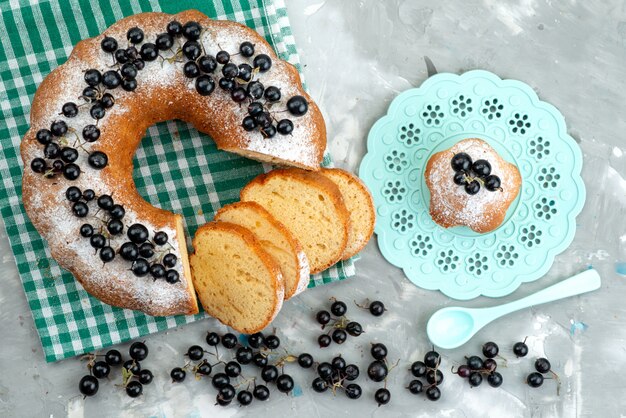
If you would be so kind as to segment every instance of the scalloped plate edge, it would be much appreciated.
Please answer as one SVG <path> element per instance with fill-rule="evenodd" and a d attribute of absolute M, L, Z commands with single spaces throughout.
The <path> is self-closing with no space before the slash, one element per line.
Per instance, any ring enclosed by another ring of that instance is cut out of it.
<path fill-rule="evenodd" d="M 458 84 L 463 80 L 478 77 L 485 78 L 499 86 L 516 88 L 523 91 L 534 105 L 547 111 L 555 118 L 559 135 L 578 158 L 574 158 L 574 165 L 572 169 L 572 177 L 577 184 L 580 195 L 575 205 L 568 214 L 568 224 L 574 227 L 569 227 L 566 236 L 558 246 L 548 249 L 544 263 L 533 274 L 520 275 L 508 286 L 495 289 L 480 289 L 462 294 L 450 294 L 450 289 L 439 287 L 429 287 L 423 283 L 418 284 L 409 278 L 409 267 L 403 267 L 388 250 L 386 246 L 378 245 L 381 252 L 387 261 L 394 266 L 402 269 L 406 278 L 418 287 L 428 290 L 439 290 L 448 297 L 458 300 L 470 300 L 480 296 L 484 296 L 493 298 L 506 296 L 517 290 L 522 284 L 534 281 L 539 279 L 550 270 L 554 262 L 555 257 L 567 249 L 575 237 L 575 220 L 582 210 L 586 201 L 586 187 L 581 175 L 582 169 L 582 151 L 574 139 L 568 134 L 564 117 L 556 107 L 549 103 L 541 100 L 533 89 L 527 84 L 517 80 L 503 79 L 492 73 L 484 70 L 472 70 L 459 75 L 451 73 L 440 73 L 425 80 L 420 86 L 406 90 L 394 98 L 390 104 L 386 113 L 374 123 L 368 134 L 367 143 L 367 151 L 375 149 L 374 141 L 378 139 L 377 133 L 391 116 L 395 115 L 401 102 L 409 96 L 421 96 L 419 90 L 427 90 L 431 84 L 438 83 L 443 78 Z M 359 176 L 365 180 L 375 180 L 361 168 L 367 167 L 371 158 L 367 152 L 359 165 Z M 378 240 L 386 238 L 384 232 L 375 225 L 375 231 Z"/>

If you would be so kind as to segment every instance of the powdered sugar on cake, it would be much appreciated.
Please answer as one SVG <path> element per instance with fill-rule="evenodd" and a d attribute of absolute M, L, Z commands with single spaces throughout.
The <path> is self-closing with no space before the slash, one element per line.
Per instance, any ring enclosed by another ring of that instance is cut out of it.
<path fill-rule="evenodd" d="M 446 227 L 458 225 L 465 225 L 477 231 L 483 231 L 486 225 L 502 222 L 506 209 L 518 194 L 520 181 L 519 173 L 515 167 L 501 158 L 494 149 L 482 140 L 473 138 L 461 141 L 449 149 L 436 154 L 432 156 L 425 174 L 427 184 L 431 193 L 430 212 L 434 220 Z M 464 187 L 453 183 L 454 173 L 451 164 L 452 156 L 461 152 L 468 154 L 472 160 L 485 159 L 492 165 L 491 173 L 501 178 L 502 191 L 489 191 L 483 186 L 476 195 L 470 195 L 465 192 Z"/>
<path fill-rule="evenodd" d="M 126 33 L 129 28 L 139 25 L 145 34 L 144 42 L 154 42 L 158 34 L 165 32 L 167 24 L 176 17 L 157 13 L 148 13 L 128 18 L 114 25 L 99 36 L 79 43 L 66 63 L 49 76 L 37 93 L 31 112 L 31 127 L 22 144 L 22 156 L 25 166 L 23 199 L 28 215 L 49 244 L 53 257 L 79 279 L 88 291 L 107 302 L 157 315 L 188 313 L 195 300 L 181 257 L 186 248 L 184 236 L 179 236 L 175 216 L 150 207 L 128 185 L 112 175 L 111 167 L 119 168 L 115 160 L 129 157 L 124 148 L 119 156 L 116 147 L 125 137 L 116 133 L 118 123 L 133 124 L 138 119 L 137 110 L 145 110 L 148 119 L 153 118 L 149 108 L 136 107 L 152 100 L 179 106 L 186 101 L 185 95 L 194 95 L 194 101 L 199 97 L 193 81 L 184 77 L 182 60 L 171 59 L 174 51 L 164 51 L 156 61 L 148 62 L 137 76 L 137 90 L 128 92 L 119 87 L 111 91 L 116 103 L 97 124 L 102 133 L 98 141 L 92 143 L 82 142 L 81 133 L 84 126 L 97 123 L 90 115 L 88 105 L 79 107 L 78 115 L 70 119 L 59 114 L 64 103 L 71 102 L 81 105 L 85 102 L 80 97 L 85 87 L 84 74 L 87 69 L 95 68 L 101 72 L 116 68 L 112 54 L 103 52 L 99 45 L 105 35 L 114 37 L 122 48 L 127 47 Z M 319 166 L 320 144 L 314 144 L 314 135 L 319 134 L 312 112 L 295 118 L 285 112 L 287 99 L 295 95 L 304 94 L 292 69 L 284 62 L 274 58 L 271 70 L 256 77 L 267 87 L 273 85 L 281 89 L 282 99 L 270 107 L 277 119 L 290 117 L 294 124 L 293 134 L 266 139 L 259 130 L 244 132 L 240 122 L 247 113 L 246 106 L 235 103 L 227 92 L 217 87 L 211 95 L 203 98 L 203 106 L 189 118 L 200 128 L 219 122 L 222 132 L 236 132 L 243 140 L 233 144 L 224 141 L 221 148 L 245 155 L 310 167 Z M 110 237 L 106 243 L 117 250 L 126 239 L 126 229 L 134 223 L 141 223 L 149 229 L 151 238 L 155 231 L 165 231 L 169 238 L 166 248 L 180 259 L 174 268 L 179 274 L 180 282 L 171 284 L 162 279 L 155 280 L 149 275 L 137 277 L 130 270 L 131 264 L 118 256 L 104 265 L 98 254 L 79 233 L 81 225 L 88 222 L 99 228 L 103 224 L 94 217 L 98 206 L 93 202 L 89 203 L 89 216 L 80 219 L 72 214 L 72 204 L 64 197 L 68 186 L 94 190 L 97 196 L 109 194 L 126 209 L 124 234 Z M 30 170 L 30 163 L 34 158 L 43 157 L 43 146 L 34 139 L 34 133 L 58 120 L 64 120 L 70 129 L 65 139 L 69 146 L 80 146 L 76 164 L 82 169 L 79 178 L 69 182 L 61 174 L 49 179 Z M 236 64 L 251 61 L 235 54 L 243 41 L 254 41 L 256 54 L 263 53 L 274 56 L 273 52 L 249 29 L 233 23 L 214 22 L 201 15 L 193 14 L 206 29 L 201 39 L 207 53 L 214 55 L 221 49 L 229 50 Z M 110 166 L 100 171 L 90 167 L 87 160 L 88 152 L 106 149 Z M 184 111 L 178 117 L 186 119 Z M 221 75 L 215 74 L 215 82 Z"/>

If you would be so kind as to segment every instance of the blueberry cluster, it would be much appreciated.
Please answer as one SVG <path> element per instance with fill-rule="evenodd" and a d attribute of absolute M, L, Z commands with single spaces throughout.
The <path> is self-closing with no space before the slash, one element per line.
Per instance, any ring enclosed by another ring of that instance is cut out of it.
<path fill-rule="evenodd" d="M 487 381 L 490 386 L 496 388 L 502 385 L 503 381 L 503 376 L 497 371 L 497 363 L 495 359 L 499 352 L 499 348 L 497 344 L 493 342 L 488 342 L 483 345 L 482 350 L 485 360 L 478 356 L 474 356 L 466 357 L 466 364 L 458 367 L 456 372 L 452 372 L 463 378 L 467 378 L 471 387 L 476 387 L 482 384 L 483 380 L 483 376 L 487 376 Z"/>
<path fill-rule="evenodd" d="M 551 369 L 551 363 L 545 358 L 538 358 L 534 364 L 536 372 L 530 373 L 526 378 L 526 382 L 530 387 L 537 388 L 543 385 L 544 381 L 544 374 L 550 373 L 553 378 L 557 380 L 557 394 L 560 387 L 560 381 L 557 374 Z M 527 356 L 529 349 L 525 341 L 515 343 L 513 347 L 513 352 L 518 358 Z"/>
<path fill-rule="evenodd" d="M 206 343 L 215 349 L 215 354 L 207 353 L 216 356 L 216 362 L 211 364 L 205 356 L 207 352 L 200 345 L 194 345 L 188 348 L 186 355 L 191 362 L 182 367 L 176 367 L 171 370 L 170 375 L 173 383 L 179 383 L 184 381 L 188 370 L 192 371 L 197 380 L 203 377 L 211 377 L 212 386 L 217 390 L 216 405 L 227 406 L 236 398 L 240 405 L 248 405 L 255 399 L 262 401 L 268 400 L 270 396 L 269 384 L 275 384 L 278 391 L 286 394 L 291 392 L 295 385 L 292 377 L 279 369 L 283 370 L 285 361 L 293 361 L 290 356 L 280 359 L 274 364 L 269 364 L 269 359 L 272 352 L 280 347 L 280 339 L 275 335 L 253 334 L 248 337 L 248 346 L 239 344 L 236 336 L 230 332 L 221 336 L 215 332 L 207 332 Z M 242 374 L 242 365 L 253 365 L 260 369 L 261 378 L 265 384 L 256 384 L 256 378 L 248 379 Z M 220 360 L 217 348 L 220 344 L 228 350 L 236 349 L 234 359 L 229 361 Z M 218 367 L 222 367 L 222 371 L 216 371 Z"/>
<path fill-rule="evenodd" d="M 269 138 L 274 137 L 277 132 L 283 135 L 290 134 L 294 128 L 293 122 L 288 119 L 280 119 L 274 126 L 274 119 L 269 109 L 281 99 L 281 90 L 274 86 L 264 86 L 259 79 L 259 74 L 265 73 L 271 69 L 273 60 L 266 54 L 255 54 L 255 45 L 248 41 L 242 42 L 239 46 L 239 51 L 232 54 L 224 50 L 219 51 L 214 55 L 208 54 L 199 39 L 203 29 L 199 23 L 191 21 L 183 25 L 176 21 L 168 23 L 168 33 L 158 36 L 168 37 L 167 45 L 171 48 L 173 38 L 184 38 L 185 42 L 175 53 L 174 58 L 182 57 L 186 59 L 183 68 L 184 75 L 191 79 L 195 79 L 195 88 L 198 93 L 204 96 L 212 94 L 216 87 L 215 78 L 219 78 L 217 84 L 222 89 L 229 93 L 231 99 L 238 104 L 248 101 L 248 115 L 242 121 L 242 127 L 247 131 L 259 130 L 264 137 Z M 308 103 L 304 97 L 297 95 L 287 100 L 287 111 L 294 116 L 303 116 L 308 110 Z M 239 55 L 248 61 L 238 65 L 230 60 L 233 55 Z"/>
<path fill-rule="evenodd" d="M 382 382 L 386 380 L 389 370 L 387 359 L 388 352 L 386 346 L 381 343 L 373 343 L 371 346 L 370 353 L 374 360 L 369 365 L 367 371 L 368 377 L 375 382 Z M 379 406 L 390 402 L 391 396 L 390 391 L 385 387 L 378 389 L 375 393 L 375 399 Z"/>
<path fill-rule="evenodd" d="M 494 358 L 499 357 L 499 346 L 494 342 L 486 342 L 481 349 L 485 360 L 478 356 L 474 356 L 466 357 L 466 364 L 460 366 L 453 372 L 463 378 L 467 378 L 470 386 L 475 387 L 481 385 L 486 374 L 488 384 L 495 388 L 500 387 L 503 382 L 503 377 L 497 370 L 497 364 Z M 557 374 L 552 371 L 550 362 L 545 358 L 538 358 L 534 365 L 536 372 L 529 373 L 524 382 L 529 386 L 535 388 L 542 386 L 545 378 L 544 375 L 548 373 L 557 381 L 557 394 L 559 390 L 560 382 Z M 527 357 L 529 350 L 526 340 L 514 343 L 512 350 L 514 355 L 518 358 Z"/>
<path fill-rule="evenodd" d="M 330 330 L 325 334 L 318 336 L 318 343 L 321 348 L 329 347 L 332 341 L 338 344 L 343 344 L 346 340 L 348 335 L 357 337 L 364 332 L 360 323 L 348 320 L 346 316 L 347 310 L 347 306 L 344 302 L 335 300 L 332 304 L 329 312 L 325 310 L 318 311 L 316 315 L 317 322 L 322 325 L 322 330 L 329 324 Z M 381 316 L 385 309 L 381 301 L 375 301 L 370 304 L 369 309 L 373 316 Z"/>
<path fill-rule="evenodd" d="M 455 185 L 464 186 L 465 192 L 470 195 L 476 195 L 480 190 L 481 186 L 485 187 L 488 191 L 494 191 L 498 190 L 502 191 L 500 178 L 496 175 L 491 175 L 491 164 L 486 160 L 480 159 L 473 162 L 470 156 L 466 153 L 462 152 L 454 155 L 451 161 L 451 165 L 455 173 L 453 178 Z"/>
<path fill-rule="evenodd" d="M 78 158 L 79 154 L 76 148 L 69 146 L 69 142 L 66 136 L 70 130 L 64 120 L 53 121 L 49 129 L 44 128 L 39 130 L 36 134 L 36 138 L 40 144 L 44 145 L 44 158 L 37 157 L 32 160 L 30 166 L 35 173 L 43 174 L 45 177 L 50 178 L 62 173 L 65 178 L 69 180 L 76 180 L 80 175 L 81 171 L 79 167 L 75 162 Z M 52 160 L 51 164 L 48 160 Z"/>
<path fill-rule="evenodd" d="M 358 366 L 354 364 L 348 364 L 342 356 L 337 356 L 329 362 L 320 362 L 315 369 L 317 373 L 317 377 L 312 381 L 311 385 L 314 391 L 320 393 L 326 392 L 329 388 L 334 393 L 340 389 L 344 390 L 346 396 L 350 399 L 358 399 L 362 393 L 362 389 L 360 385 L 356 383 L 347 383 L 353 382 L 359 377 L 360 373 Z M 313 357 L 307 353 L 303 353 L 298 358 L 298 362 L 300 366 L 307 369 L 314 366 Z"/>
<path fill-rule="evenodd" d="M 553 376 L 558 378 L 555 373 L 551 369 L 551 363 L 545 358 L 538 358 L 535 362 L 534 366 L 536 371 L 529 374 L 526 379 L 526 383 L 531 387 L 535 388 L 539 387 L 543 384 L 544 380 L 544 375 L 550 372 Z"/>
<path fill-rule="evenodd" d="M 348 364 L 341 355 L 328 362 L 318 363 L 316 368 L 317 376 L 312 382 L 313 390 L 320 393 L 331 389 L 334 394 L 338 390 L 343 390 L 349 399 L 357 399 L 361 397 L 363 391 L 360 385 L 354 382 L 359 376 L 359 367 L 355 364 Z M 327 347 L 333 341 L 341 345 L 346 339 L 347 335 L 358 336 L 364 332 L 360 324 L 346 319 L 347 307 L 343 301 L 334 300 L 329 312 L 323 309 L 316 314 L 316 321 L 321 324 L 323 329 L 333 321 L 330 326 L 334 329 L 331 336 L 324 334 L 317 339 L 321 347 Z M 376 383 L 385 382 L 385 386 L 376 390 L 374 397 L 379 406 L 389 403 L 392 395 L 386 386 L 386 380 L 389 372 L 395 365 L 390 368 L 387 359 L 387 347 L 381 343 L 372 343 L 370 353 L 373 358 L 367 369 L 367 377 Z M 385 311 L 384 304 L 378 300 L 364 305 L 356 305 L 361 308 L 366 309 L 374 316 L 381 316 Z M 314 365 L 313 358 L 309 353 L 303 353 L 298 358 L 299 364 L 304 368 L 310 368 Z"/>
<path fill-rule="evenodd" d="M 424 355 L 423 361 L 417 361 L 413 362 L 410 368 L 411 373 L 416 379 L 411 380 L 407 388 L 411 393 L 416 395 L 424 392 L 427 398 L 432 401 L 436 401 L 440 399 L 441 393 L 439 386 L 443 381 L 444 378 L 443 374 L 439 368 L 441 364 L 441 356 L 437 351 L 431 350 Z M 421 379 L 426 379 L 428 385 L 426 387 Z"/>
<path fill-rule="evenodd" d="M 101 42 L 101 49 L 113 58 L 113 68 L 103 71 L 93 68 L 87 69 L 84 74 L 84 80 L 87 85 L 79 98 L 84 103 L 67 102 L 62 105 L 60 114 L 68 118 L 75 118 L 82 106 L 90 106 L 89 111 L 96 123 L 85 126 L 82 133 L 84 142 L 94 142 L 101 136 L 97 124 L 115 104 L 115 99 L 111 92 L 118 88 L 131 92 L 137 88 L 137 76 L 147 63 L 160 58 L 166 60 L 159 54 L 164 51 L 172 51 L 174 55 L 167 60 L 174 61 L 185 59 L 183 70 L 185 76 L 195 80 L 196 91 L 203 96 L 209 96 L 216 88 L 214 77 L 220 77 L 218 83 L 221 88 L 229 93 L 232 100 L 238 103 L 248 102 L 248 115 L 242 121 L 242 127 L 247 131 L 259 130 L 265 138 L 274 137 L 277 132 L 283 135 L 292 134 L 294 123 L 289 119 L 276 120 L 270 111 L 281 99 L 281 90 L 274 86 L 264 86 L 259 79 L 259 74 L 266 73 L 272 66 L 272 59 L 266 54 L 255 54 L 255 45 L 247 41 L 241 43 L 238 51 L 232 55 L 239 55 L 249 61 L 237 65 L 231 61 L 231 54 L 223 50 L 218 51 L 215 56 L 208 54 L 200 40 L 203 29 L 199 23 L 192 21 L 182 24 L 177 21 L 170 21 L 164 32 L 157 35 L 155 42 L 144 42 L 145 35 L 140 27 L 129 28 L 126 35 L 128 48 L 120 47 L 118 40 L 106 35 Z M 38 157 L 32 160 L 30 166 L 33 171 L 50 178 L 61 172 L 67 180 L 76 180 L 82 171 L 75 162 L 78 157 L 78 148 L 82 149 L 82 142 L 76 148 L 68 146 L 66 135 L 70 131 L 79 139 L 74 129 L 70 129 L 64 121 L 54 121 L 49 129 L 40 129 L 35 136 L 44 147 L 44 158 Z M 287 101 L 287 111 L 294 116 L 303 116 L 308 110 L 308 102 L 303 96 L 295 95 Z M 88 162 L 91 167 L 98 170 L 105 168 L 108 163 L 108 156 L 100 151 L 89 152 Z M 174 52 L 175 43 L 180 47 Z"/>
<path fill-rule="evenodd" d="M 96 361 L 97 355 L 89 355 L 89 361 L 88 366 L 90 370 L 90 374 L 82 377 L 79 383 L 79 390 L 85 397 L 94 395 L 98 392 L 99 386 L 99 379 L 104 379 L 110 376 L 111 368 L 122 365 L 122 384 L 128 396 L 135 398 L 139 396 L 143 393 L 143 386 L 151 383 L 154 377 L 151 371 L 147 369 L 142 369 L 140 362 L 147 358 L 149 350 L 145 343 L 141 342 L 134 342 L 129 349 L 130 360 L 124 361 L 120 351 L 113 349 L 108 351 L 104 356 L 104 360 Z"/>
<path fill-rule="evenodd" d="M 66 199 L 72 203 L 72 211 L 78 218 L 86 218 L 90 211 L 89 203 L 95 201 L 98 209 L 92 217 L 93 221 L 81 225 L 79 233 L 84 238 L 88 238 L 92 247 L 97 251 L 104 264 L 113 261 L 117 254 L 123 259 L 132 263 L 131 270 L 137 277 L 142 277 L 150 273 L 155 280 L 163 278 L 170 284 L 177 283 L 179 279 L 179 274 L 174 268 L 177 263 L 177 256 L 160 248 L 168 244 L 168 234 L 162 231 L 155 232 L 151 240 L 149 240 L 149 231 L 143 224 L 135 223 L 128 227 L 122 222 L 126 211 L 122 205 L 116 204 L 112 196 L 105 194 L 98 196 L 90 189 L 81 190 L 75 186 L 70 186 L 66 191 Z M 124 242 L 117 250 L 111 247 L 110 237 L 121 236 L 126 228 L 128 241 Z"/>

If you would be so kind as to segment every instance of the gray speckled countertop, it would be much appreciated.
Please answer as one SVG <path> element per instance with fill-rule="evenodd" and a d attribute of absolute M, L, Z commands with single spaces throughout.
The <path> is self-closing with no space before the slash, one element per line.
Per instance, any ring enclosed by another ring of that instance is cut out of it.
<path fill-rule="evenodd" d="M 309 351 L 319 360 L 329 360 L 339 352 L 364 370 L 369 362 L 369 342 L 382 341 L 389 347 L 389 358 L 401 364 L 390 373 L 391 404 L 377 409 L 372 393 L 380 386 L 360 377 L 365 394 L 357 401 L 350 401 L 342 394 L 314 394 L 309 388 L 314 373 L 287 366 L 299 386 L 299 396 L 284 397 L 274 390 L 271 401 L 246 408 L 214 408 L 214 391 L 208 382 L 188 380 L 175 386 L 168 381 L 169 369 L 182 363 L 187 346 L 203 342 L 207 329 L 224 330 L 212 319 L 146 338 L 152 354 L 143 364 L 157 375 L 154 383 L 146 387 L 142 398 L 133 401 L 112 383 L 102 384 L 97 397 L 83 401 L 77 391 L 77 382 L 85 372 L 85 365 L 74 359 L 46 365 L 3 228 L 0 240 L 0 333 L 2 337 L 0 385 L 0 415 L 9 417 L 192 416 L 336 416 L 423 417 L 508 416 L 617 416 L 626 413 L 626 376 L 621 370 L 626 349 L 625 307 L 626 281 L 626 121 L 624 113 L 626 98 L 626 5 L 621 1 L 470 0 L 463 2 L 410 1 L 340 1 L 314 2 L 291 0 L 288 4 L 293 31 L 300 50 L 308 87 L 326 115 L 331 150 L 338 166 L 355 171 L 365 151 L 365 139 L 370 128 L 397 94 L 426 80 L 425 56 L 430 58 L 438 71 L 458 73 L 472 69 L 487 69 L 504 78 L 520 79 L 535 88 L 541 99 L 555 105 L 565 116 L 570 134 L 579 142 L 584 154 L 583 177 L 587 187 L 587 202 L 579 218 L 576 236 L 570 248 L 559 256 L 546 277 L 521 287 L 510 296 L 498 300 L 480 298 L 462 304 L 471 307 L 487 306 L 520 298 L 592 265 L 603 277 L 603 288 L 593 293 L 514 313 L 484 329 L 462 349 L 442 351 L 446 373 L 441 401 L 435 403 L 408 394 L 404 388 L 410 379 L 406 367 L 429 349 L 424 327 L 430 314 L 440 307 L 455 303 L 442 294 L 416 288 L 381 257 L 374 238 L 357 264 L 358 276 L 334 285 L 312 289 L 286 304 L 274 325 L 285 346 L 293 353 Z M 311 316 L 333 296 L 348 301 L 374 298 L 383 300 L 390 310 L 379 320 L 351 305 L 349 315 L 362 323 L 368 333 L 323 351 L 313 347 L 319 331 Z M 498 342 L 508 363 L 500 367 L 505 381 L 501 389 L 473 388 L 447 371 L 467 354 L 479 354 L 481 344 L 489 339 Z M 522 381 L 533 368 L 533 358 L 546 355 L 563 382 L 558 396 L 554 380 L 539 389 L 529 389 Z M 509 347 L 527 335 L 531 353 L 524 359 L 515 359 Z"/>

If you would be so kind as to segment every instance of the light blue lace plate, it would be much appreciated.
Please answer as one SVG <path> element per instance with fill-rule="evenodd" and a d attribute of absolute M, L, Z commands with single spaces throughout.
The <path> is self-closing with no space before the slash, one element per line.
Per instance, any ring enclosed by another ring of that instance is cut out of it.
<path fill-rule="evenodd" d="M 564 118 L 555 107 L 539 100 L 533 89 L 520 81 L 504 80 L 487 71 L 471 71 L 462 75 L 438 74 L 425 81 L 420 87 L 403 92 L 391 104 L 387 114 L 376 122 L 369 133 L 368 150 L 360 166 L 359 174 L 372 191 L 378 216 L 375 230 L 381 252 L 390 263 L 403 269 L 407 277 L 416 285 L 426 289 L 438 290 L 455 299 L 467 300 L 482 295 L 493 297 L 505 296 L 517 289 L 521 283 L 536 280 L 548 271 L 557 255 L 568 247 L 575 234 L 575 218 L 580 212 L 585 202 L 585 187 L 581 177 L 582 155 L 576 143 L 567 133 Z M 517 200 L 512 203 L 501 226 L 490 233 L 478 234 L 466 227 L 442 228 L 433 222 L 429 214 L 429 192 L 424 181 L 424 168 L 431 155 L 469 137 L 478 137 L 486 141 L 504 158 L 517 166 L 522 176 L 522 186 Z"/>

